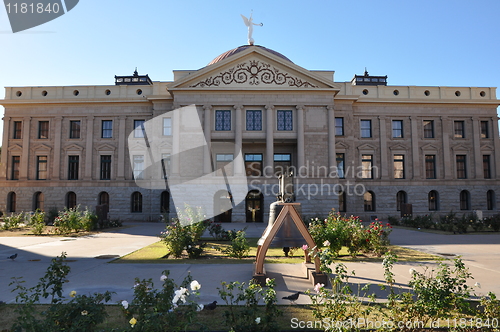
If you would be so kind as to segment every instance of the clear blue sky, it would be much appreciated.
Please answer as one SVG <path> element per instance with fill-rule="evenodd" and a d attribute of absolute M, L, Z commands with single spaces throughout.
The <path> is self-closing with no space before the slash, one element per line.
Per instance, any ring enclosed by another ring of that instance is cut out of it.
<path fill-rule="evenodd" d="M 247 43 L 247 30 L 239 14 L 249 16 L 252 10 L 255 23 L 264 22 L 264 27 L 254 27 L 254 37 L 256 44 L 268 47 L 284 54 L 296 64 L 312 70 L 336 70 L 335 81 L 350 81 L 354 74 L 362 74 L 366 66 L 371 75 L 388 75 L 389 85 L 460 86 L 500 87 L 500 47 L 499 0 L 379 0 L 241 1 L 205 0 L 201 1 L 155 0 L 138 1 L 120 0 L 80 0 L 79 4 L 68 13 L 52 21 L 24 32 L 12 33 L 4 6 L 0 7 L 0 98 L 4 97 L 4 86 L 85 85 L 101 85 L 114 84 L 114 75 L 130 75 L 137 66 L 140 74 L 148 74 L 155 81 L 173 80 L 172 69 L 199 69 L 223 52 Z"/>

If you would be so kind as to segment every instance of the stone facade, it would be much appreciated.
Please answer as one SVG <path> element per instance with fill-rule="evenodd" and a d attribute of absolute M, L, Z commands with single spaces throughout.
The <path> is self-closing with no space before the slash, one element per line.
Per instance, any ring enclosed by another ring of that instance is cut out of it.
<path fill-rule="evenodd" d="M 325 216 L 332 208 L 367 219 L 375 215 L 380 218 L 399 215 L 402 203 L 412 204 L 413 214 L 483 211 L 484 216 L 497 213 L 500 188 L 500 144 L 498 130 L 496 88 L 473 87 L 389 86 L 385 84 L 358 84 L 354 82 L 335 82 L 333 71 L 309 71 L 294 64 L 278 53 L 258 46 L 246 46 L 199 70 L 174 72 L 174 81 L 139 85 L 125 84 L 105 86 L 7 87 L 5 99 L 0 102 L 5 107 L 3 144 L 0 168 L 0 212 L 31 211 L 38 207 L 59 209 L 75 203 L 92 208 L 101 203 L 101 193 L 108 193 L 110 217 L 125 220 L 158 220 L 163 206 L 168 206 L 173 217 L 175 211 L 172 199 L 168 194 L 169 203 L 162 202 L 162 193 L 170 191 L 167 187 L 147 189 L 134 180 L 133 160 L 140 146 L 130 146 L 127 141 L 138 120 L 146 121 L 163 117 L 171 120 L 170 133 L 164 136 L 158 152 L 169 156 L 189 141 L 189 137 L 176 134 L 181 129 L 171 110 L 195 104 L 209 149 L 184 159 L 175 157 L 169 160 L 173 176 L 182 173 L 194 177 L 207 175 L 218 155 L 261 155 L 258 175 L 248 176 L 248 189 L 262 193 L 259 205 L 264 207 L 256 221 L 267 220 L 269 204 L 274 201 L 279 186 L 273 170 L 280 164 L 277 156 L 289 156 L 288 166 L 295 168 L 295 191 L 304 216 Z M 235 222 L 252 221 L 250 198 L 235 206 L 228 220 Z M 228 127 L 220 131 L 216 114 L 219 110 L 230 113 Z M 206 188 L 200 187 L 196 194 L 215 205 L 218 198 Z M 248 128 L 249 111 L 258 113 L 257 127 Z M 142 198 L 140 211 L 133 207 L 136 191 Z M 278 123 L 283 115 L 289 116 L 287 128 Z M 78 135 L 72 132 L 75 122 L 79 125 Z M 191 165 L 208 164 L 201 170 Z M 109 163 L 104 166 L 103 160 L 109 157 Z"/>

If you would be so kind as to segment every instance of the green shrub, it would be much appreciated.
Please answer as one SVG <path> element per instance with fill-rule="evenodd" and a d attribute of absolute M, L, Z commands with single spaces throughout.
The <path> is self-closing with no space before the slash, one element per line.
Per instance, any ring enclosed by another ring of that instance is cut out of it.
<path fill-rule="evenodd" d="M 231 257 L 241 259 L 247 256 L 250 250 L 250 247 L 248 241 L 245 236 L 246 235 L 245 230 L 240 230 L 235 232 L 230 230 L 229 234 L 234 234 L 234 236 L 230 236 L 231 240 L 231 244 L 227 248 L 223 249 L 217 249 Z"/>
<path fill-rule="evenodd" d="M 45 219 L 45 214 L 44 212 L 37 209 L 33 215 L 31 216 L 29 224 L 32 233 L 36 235 L 41 235 L 43 232 L 46 226 Z"/>
<path fill-rule="evenodd" d="M 10 216 L 4 217 L 4 224 L 2 228 L 4 230 L 9 230 L 18 228 L 28 223 L 29 217 L 26 213 L 22 212 L 18 213 L 19 214 L 12 213 Z"/>
<path fill-rule="evenodd" d="M 90 231 L 96 228 L 98 219 L 96 214 L 88 210 L 88 208 L 84 211 L 80 211 L 80 206 L 76 206 L 78 207 L 67 209 L 69 208 L 65 208 L 65 210 L 59 212 L 58 217 L 55 218 L 54 223 L 54 232 L 57 234 L 69 234 L 73 232 L 86 231 Z"/>

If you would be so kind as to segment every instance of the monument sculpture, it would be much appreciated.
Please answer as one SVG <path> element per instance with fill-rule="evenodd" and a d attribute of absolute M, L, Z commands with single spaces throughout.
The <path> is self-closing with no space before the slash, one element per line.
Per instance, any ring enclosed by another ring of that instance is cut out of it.
<path fill-rule="evenodd" d="M 259 26 L 263 26 L 263 23 L 258 24 L 254 23 L 253 22 L 252 14 L 251 12 L 250 18 L 246 18 L 244 15 L 240 14 L 244 22 L 244 23 L 248 28 L 248 44 L 250 45 L 254 45 L 254 40 L 252 37 L 253 31 L 253 27 L 254 25 Z"/>

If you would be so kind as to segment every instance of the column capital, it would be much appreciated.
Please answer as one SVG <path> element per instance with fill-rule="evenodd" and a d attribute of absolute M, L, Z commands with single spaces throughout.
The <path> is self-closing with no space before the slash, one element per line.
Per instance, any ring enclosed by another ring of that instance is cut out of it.
<path fill-rule="evenodd" d="M 305 106 L 302 104 L 297 104 L 296 107 L 297 110 L 304 110 Z"/>
<path fill-rule="evenodd" d="M 243 109 L 243 105 L 241 104 L 236 104 L 232 107 L 236 110 L 241 110 Z"/>
<path fill-rule="evenodd" d="M 174 111 L 176 109 L 178 109 L 182 107 L 179 103 L 173 103 L 172 108 L 173 106 Z"/>
<path fill-rule="evenodd" d="M 25 121 L 29 121 L 33 118 L 29 116 L 25 117 L 22 119 Z"/>
<path fill-rule="evenodd" d="M 10 121 L 11 117 L 9 116 L 5 116 L 1 119 L 5 122 Z"/>
<path fill-rule="evenodd" d="M 95 116 L 93 115 L 88 115 L 87 118 L 89 120 L 94 120 Z"/>
<path fill-rule="evenodd" d="M 265 106 L 266 110 L 271 110 L 271 111 L 275 109 L 275 106 L 272 104 L 268 104 Z"/>
<path fill-rule="evenodd" d="M 120 120 L 126 120 L 127 116 L 125 115 L 121 115 L 117 118 Z"/>
<path fill-rule="evenodd" d="M 334 109 L 334 105 L 327 105 L 326 108 L 328 111 L 333 111 Z"/>
<path fill-rule="evenodd" d="M 54 120 L 61 121 L 65 118 L 62 116 L 56 116 L 55 115 Z"/>
<path fill-rule="evenodd" d="M 203 108 L 205 111 L 209 111 L 213 109 L 212 108 L 213 106 L 209 104 L 205 104 L 204 106 L 203 104 Z"/>
<path fill-rule="evenodd" d="M 385 120 L 386 120 L 386 116 L 377 116 L 378 120 L 382 121 Z"/>

